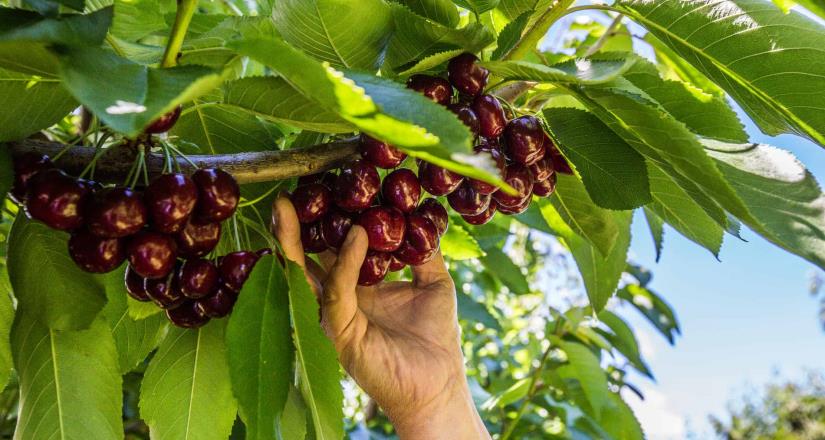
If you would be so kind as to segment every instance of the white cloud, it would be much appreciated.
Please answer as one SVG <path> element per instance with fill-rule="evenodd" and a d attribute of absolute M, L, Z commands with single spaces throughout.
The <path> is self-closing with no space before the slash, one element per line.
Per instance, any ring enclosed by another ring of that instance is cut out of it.
<path fill-rule="evenodd" d="M 654 388 L 644 385 L 640 388 L 645 397 L 644 401 L 640 400 L 637 395 L 625 390 L 622 395 L 639 420 L 648 440 L 683 440 L 686 434 L 685 423 L 685 418 L 670 407 L 667 396 Z"/>

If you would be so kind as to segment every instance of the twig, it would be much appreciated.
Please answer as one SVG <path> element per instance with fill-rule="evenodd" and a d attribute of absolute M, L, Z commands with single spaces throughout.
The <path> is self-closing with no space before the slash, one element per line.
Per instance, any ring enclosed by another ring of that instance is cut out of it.
<path fill-rule="evenodd" d="M 176 16 L 166 48 L 162 58 L 161 67 L 171 67 L 177 65 L 177 59 L 182 47 L 186 32 L 191 21 L 197 5 L 197 0 L 178 0 Z"/>
<path fill-rule="evenodd" d="M 600 50 L 607 41 L 614 33 L 621 23 L 624 17 L 622 14 L 618 14 L 613 20 L 609 26 L 605 31 L 594 44 L 590 46 L 584 54 L 585 58 L 593 55 Z"/>

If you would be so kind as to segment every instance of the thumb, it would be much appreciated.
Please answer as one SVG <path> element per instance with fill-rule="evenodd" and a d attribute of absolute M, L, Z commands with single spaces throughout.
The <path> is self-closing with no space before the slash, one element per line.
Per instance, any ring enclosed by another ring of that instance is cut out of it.
<path fill-rule="evenodd" d="M 346 339 L 348 330 L 356 326 L 359 320 L 365 319 L 358 307 L 356 292 L 360 269 L 367 252 L 368 241 L 365 229 L 355 224 L 350 230 L 334 264 L 330 269 L 323 291 L 322 306 L 322 322 L 327 334 L 335 343 L 336 347 L 342 346 L 340 339 Z"/>

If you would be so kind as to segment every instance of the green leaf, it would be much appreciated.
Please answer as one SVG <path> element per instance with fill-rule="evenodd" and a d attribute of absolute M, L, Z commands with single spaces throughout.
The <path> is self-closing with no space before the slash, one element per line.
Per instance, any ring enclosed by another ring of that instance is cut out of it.
<path fill-rule="evenodd" d="M 433 54 L 423 58 L 412 66 L 402 72 L 399 73 L 399 76 L 408 76 L 417 73 L 432 71 L 442 71 L 446 70 L 446 66 L 444 66 L 448 61 L 465 52 L 461 49 L 454 49 Z"/>
<path fill-rule="evenodd" d="M 610 403 L 603 412 L 600 421 L 601 427 L 610 434 L 613 439 L 632 440 L 644 440 L 645 436 L 641 426 L 638 420 L 629 406 L 624 401 L 618 393 L 609 393 Z"/>
<path fill-rule="evenodd" d="M 489 272 L 496 277 L 515 294 L 518 295 L 529 293 L 530 289 L 526 278 L 520 267 L 513 262 L 511 257 L 507 256 L 499 247 L 493 246 L 484 248 L 486 255 L 480 258 L 480 261 Z"/>
<path fill-rule="evenodd" d="M 480 406 L 486 411 L 490 411 L 496 408 L 503 408 L 512 403 L 516 402 L 525 397 L 529 390 L 530 386 L 530 379 L 528 378 L 518 380 L 505 390 L 498 394 L 491 397 Z"/>
<path fill-rule="evenodd" d="M 667 77 L 689 83 L 694 86 L 699 88 L 706 93 L 715 96 L 723 97 L 725 93 L 719 86 L 714 83 L 687 61 L 677 54 L 660 40 L 651 33 L 647 33 L 644 37 L 644 41 L 651 45 L 656 57 L 659 67 L 670 74 L 664 77 Z"/>
<path fill-rule="evenodd" d="M 609 327 L 613 334 L 603 334 L 610 342 L 638 371 L 652 379 L 653 375 L 649 368 L 642 358 L 639 349 L 638 343 L 631 327 L 620 317 L 614 313 L 608 310 L 603 310 L 598 315 L 599 320 Z"/>
<path fill-rule="evenodd" d="M 135 136 L 154 120 L 176 107 L 211 91 L 223 81 L 221 73 L 208 68 L 197 66 L 183 66 L 161 69 L 144 66 L 99 49 L 69 50 L 61 55 L 61 76 L 65 85 L 78 101 L 86 106 L 111 128 L 128 136 Z"/>
<path fill-rule="evenodd" d="M 273 10 L 273 16 L 277 29 L 286 41 L 318 60 L 329 62 L 333 67 L 369 70 L 373 71 L 378 68 L 392 31 L 392 15 L 390 7 L 382 0 L 281 0 L 276 3 Z"/>
<path fill-rule="evenodd" d="M 685 2 L 650 2 L 646 0 L 619 0 L 613 5 L 644 26 L 677 53 L 729 93 L 766 134 L 797 133 L 825 145 L 825 112 L 821 106 L 825 93 L 825 77 L 822 73 L 821 48 L 825 46 L 825 31 L 822 26 L 796 12 L 784 14 L 776 8 L 758 0 L 738 0 L 721 3 L 709 0 Z"/>
<path fill-rule="evenodd" d="M 618 297 L 628 302 L 640 311 L 648 320 L 672 345 L 675 339 L 675 335 L 680 334 L 680 329 L 675 314 L 672 309 L 661 297 L 651 290 L 635 284 L 630 284 L 619 290 L 617 294 Z"/>
<path fill-rule="evenodd" d="M 10 335 L 12 324 L 15 318 L 15 312 L 12 300 L 12 293 L 7 278 L 6 266 L 0 265 L 0 388 L 4 389 L 8 383 L 13 367 L 13 363 L 10 342 Z"/>
<path fill-rule="evenodd" d="M 450 222 L 447 230 L 441 238 L 440 243 L 441 250 L 444 255 L 454 261 L 458 261 L 481 257 L 485 255 L 484 251 L 480 247 L 477 241 L 469 234 L 465 228 L 459 225 L 454 222 Z"/>
<path fill-rule="evenodd" d="M 288 286 L 283 269 L 271 255 L 260 259 L 246 282 L 234 307 L 226 329 L 227 355 L 233 392 L 238 400 L 240 414 L 246 426 L 246 439 L 272 439 L 277 437 L 276 422 L 280 417 L 287 399 L 290 384 L 294 376 L 292 372 L 293 358 L 288 299 Z"/>
<path fill-rule="evenodd" d="M 127 41 L 137 41 L 151 34 L 167 30 L 168 26 L 160 7 L 160 2 L 157 0 L 114 0 L 115 13 L 112 25 L 110 31 L 112 35 Z"/>
<path fill-rule="evenodd" d="M 579 343 L 566 341 L 554 336 L 550 336 L 551 342 L 563 350 L 567 356 L 568 363 L 557 368 L 556 372 L 563 378 L 577 380 L 582 388 L 595 418 L 600 418 L 602 413 L 609 405 L 609 396 L 610 392 L 608 388 L 607 376 L 601 368 L 599 359 L 589 348 Z"/>
<path fill-rule="evenodd" d="M 280 433 L 280 438 L 294 440 L 304 440 L 307 435 L 307 408 L 300 391 L 295 387 L 290 384 L 287 400 L 281 418 L 279 425 Z"/>
<path fill-rule="evenodd" d="M 20 308 L 26 310 L 51 329 L 62 330 L 77 330 L 89 327 L 106 302 L 105 290 L 94 276 L 79 269 L 69 256 L 67 250 L 68 234 L 54 230 L 41 223 L 28 219 L 21 213 L 14 222 L 9 239 L 7 264 L 12 287 Z"/>
<path fill-rule="evenodd" d="M 575 176 L 571 176 L 559 174 L 555 194 L 549 199 L 558 215 L 572 232 L 588 241 L 603 255 L 608 255 L 618 240 L 620 229 L 612 212 L 596 206 L 590 198 L 583 184 Z M 549 222 L 552 227 L 561 233 L 564 238 L 573 239 L 572 234 L 565 233 L 565 228 L 558 226 L 550 218 Z M 543 211 L 547 220 L 548 214 Z"/>
<path fill-rule="evenodd" d="M 458 313 L 460 318 L 471 322 L 483 324 L 486 328 L 496 330 L 502 332 L 504 331 L 498 320 L 488 309 L 485 305 L 477 301 L 467 294 L 459 293 L 457 295 Z"/>
<path fill-rule="evenodd" d="M 152 439 L 163 440 L 170 439 L 224 440 L 229 437 L 237 410 L 237 404 L 232 394 L 224 344 L 224 321 L 213 321 L 198 330 L 171 328 L 147 368 L 141 386 L 139 406 L 141 417 L 149 426 Z"/>
<path fill-rule="evenodd" d="M 453 0 L 456 4 L 476 14 L 481 14 L 495 8 L 499 4 L 500 0 Z"/>
<path fill-rule="evenodd" d="M 501 11 L 508 19 L 513 20 L 522 14 L 528 11 L 544 11 L 554 3 L 554 0 L 500 0 L 497 9 Z"/>
<path fill-rule="evenodd" d="M 644 158 L 596 117 L 589 113 L 577 109 L 565 108 L 546 108 L 543 113 L 555 142 L 579 173 L 591 199 L 601 207 L 609 209 L 632 209 L 647 204 L 652 200 Z"/>
<path fill-rule="evenodd" d="M 255 151 L 261 151 L 273 149 L 276 145 L 275 141 L 265 125 L 251 112 L 238 111 L 235 107 L 217 103 L 203 103 L 196 99 L 194 105 L 186 107 L 182 112 L 178 121 L 170 132 L 170 134 L 201 147 L 203 154 L 235 153 Z"/>
<path fill-rule="evenodd" d="M 123 428 L 121 418 L 122 396 L 120 371 L 114 342 L 107 326 L 103 320 L 95 320 L 87 330 L 73 331 L 50 330 L 28 312 L 21 312 L 17 314 L 11 335 L 12 350 L 20 384 L 20 405 L 14 439 L 34 440 L 58 438 L 63 439 L 123 439 Z"/>
<path fill-rule="evenodd" d="M 72 96 L 65 90 L 57 79 L 32 76 L 7 70 L 0 69 L 0 141 L 14 140 L 24 138 L 59 121 L 78 105 Z"/>
<path fill-rule="evenodd" d="M 794 0 L 794 2 L 800 5 L 819 16 L 825 18 L 825 3 L 821 0 Z"/>
<path fill-rule="evenodd" d="M 505 80 L 512 81 L 530 81 L 569 84 L 587 84 L 591 85 L 604 83 L 614 80 L 624 73 L 636 63 L 636 57 L 630 57 L 625 59 L 579 59 L 571 60 L 551 66 L 523 61 L 490 61 L 478 63 L 488 69 L 493 74 Z"/>
<path fill-rule="evenodd" d="M 458 10 L 451 0 L 394 0 L 399 3 L 403 4 L 417 14 L 421 16 L 448 27 L 454 27 L 458 25 L 460 18 Z"/>
<path fill-rule="evenodd" d="M 517 221 L 535 230 L 552 235 L 561 235 L 561 233 L 552 227 L 548 222 L 542 212 L 542 207 L 549 203 L 545 198 L 534 197 L 533 200 L 524 212 L 513 217 L 517 220 Z M 565 224 L 563 228 L 570 229 Z"/>
<path fill-rule="evenodd" d="M 643 211 L 654 243 L 656 255 L 656 262 L 659 262 L 663 250 L 664 230 L 664 220 L 660 217 L 648 207 L 644 207 Z"/>
<path fill-rule="evenodd" d="M 289 306 L 294 330 L 293 337 L 299 371 L 301 392 L 311 417 L 316 439 L 321 440 L 339 439 L 343 437 L 343 421 L 342 406 L 343 396 L 336 352 L 330 340 L 324 335 L 319 323 L 319 309 L 317 301 L 307 281 L 303 270 L 295 263 L 288 261 L 287 274 L 289 285 Z"/>
<path fill-rule="evenodd" d="M 521 37 L 534 11 L 530 10 L 523 13 L 508 23 L 504 27 L 498 35 L 497 46 L 491 56 L 491 60 L 499 60 L 515 46 Z"/>
<path fill-rule="evenodd" d="M 138 301 L 128 296 L 127 301 L 127 308 L 128 316 L 134 320 L 142 320 L 162 312 L 163 311 L 152 302 L 144 302 Z"/>

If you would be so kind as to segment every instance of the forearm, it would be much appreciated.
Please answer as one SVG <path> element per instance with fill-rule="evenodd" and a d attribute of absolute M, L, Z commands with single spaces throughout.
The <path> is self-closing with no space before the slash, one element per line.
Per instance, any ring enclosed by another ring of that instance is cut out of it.
<path fill-rule="evenodd" d="M 423 408 L 413 413 L 395 415 L 389 415 L 400 440 L 470 440 L 491 439 L 475 407 L 467 383 L 456 384 L 455 390 L 448 390 Z"/>

